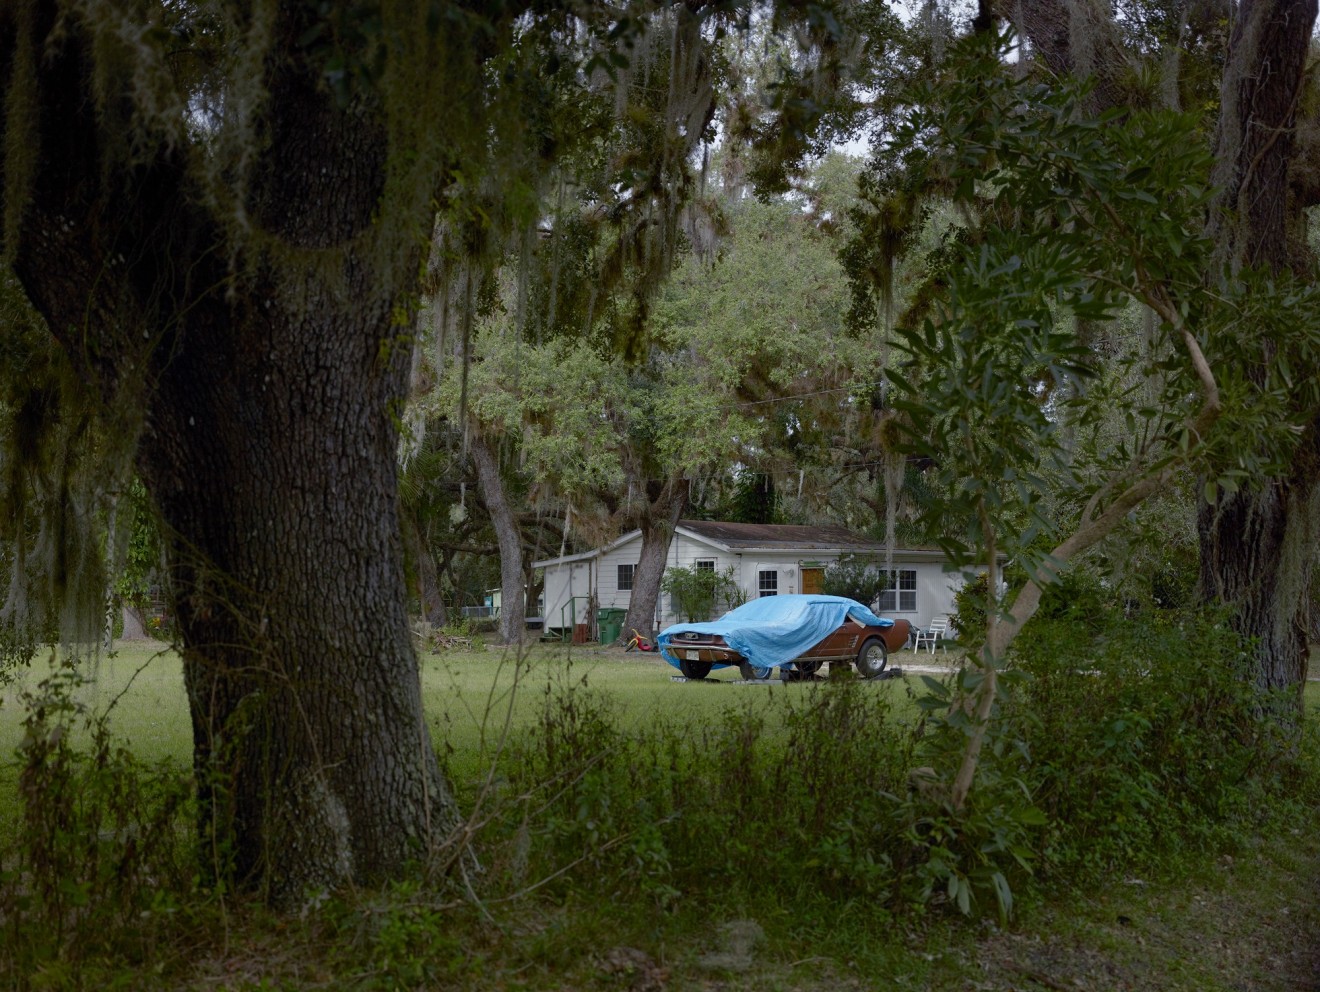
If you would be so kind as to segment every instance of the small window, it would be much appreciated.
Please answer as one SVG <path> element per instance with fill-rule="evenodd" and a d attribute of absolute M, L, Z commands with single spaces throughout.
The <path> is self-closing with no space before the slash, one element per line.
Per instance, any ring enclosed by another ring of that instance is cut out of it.
<path fill-rule="evenodd" d="M 890 572 L 891 580 L 889 588 L 880 594 L 878 601 L 878 612 L 915 612 L 917 608 L 917 586 L 915 569 L 901 569 Z"/>
<path fill-rule="evenodd" d="M 760 570 L 758 573 L 758 593 L 760 597 L 773 596 L 778 595 L 778 572 L 775 570 Z"/>
<path fill-rule="evenodd" d="M 714 572 L 716 569 L 716 563 L 714 559 L 699 559 L 694 562 L 696 571 L 705 571 Z"/>
<path fill-rule="evenodd" d="M 619 591 L 629 591 L 633 589 L 634 572 L 636 567 L 635 564 L 621 564 L 617 566 L 618 584 Z"/>

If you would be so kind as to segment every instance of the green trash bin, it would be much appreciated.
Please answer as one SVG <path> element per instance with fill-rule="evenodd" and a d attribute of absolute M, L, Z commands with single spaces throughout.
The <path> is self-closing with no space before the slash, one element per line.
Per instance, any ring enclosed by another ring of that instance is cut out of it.
<path fill-rule="evenodd" d="M 618 608 L 602 608 L 597 611 L 597 618 L 599 642 L 603 645 L 613 644 L 619 639 L 626 614 L 626 610 Z"/>

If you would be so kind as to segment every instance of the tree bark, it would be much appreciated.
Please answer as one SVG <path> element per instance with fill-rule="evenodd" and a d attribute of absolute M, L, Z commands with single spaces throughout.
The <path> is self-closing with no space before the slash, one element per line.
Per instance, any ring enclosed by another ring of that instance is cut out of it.
<path fill-rule="evenodd" d="M 433 855 L 456 829 L 459 817 L 430 745 L 408 626 L 397 502 L 395 411 L 405 395 L 409 359 L 393 319 L 419 268 L 419 254 L 375 262 L 373 217 L 382 196 L 386 142 L 380 114 L 369 105 L 338 107 L 308 60 L 296 57 L 305 9 L 280 8 L 262 147 L 256 151 L 247 193 L 250 239 L 235 241 L 175 147 L 140 148 L 130 161 L 108 150 L 106 107 L 96 107 L 92 45 L 79 16 L 44 3 L 21 43 L 36 50 L 34 104 L 41 156 L 11 249 L 17 276 L 78 370 L 107 403 L 139 402 L 145 411 L 136 463 L 165 524 L 174 614 L 182 634 L 185 679 L 191 714 L 204 865 L 216 874 L 290 905 L 312 890 L 380 881 L 410 862 Z"/>
<path fill-rule="evenodd" d="M 1308 266 L 1303 208 L 1320 199 L 1320 185 L 1298 166 L 1297 116 L 1304 86 L 1306 58 L 1317 11 L 1316 0 L 1244 0 L 1235 7 L 1220 95 L 1221 107 L 1215 143 L 1216 164 L 1211 178 L 1218 191 L 1206 224 L 1220 270 L 1231 275 L 1247 265 L 1276 272 Z M 1200 583 L 1203 599 L 1233 607 L 1235 629 L 1255 642 L 1251 678 L 1260 690 L 1294 689 L 1298 702 L 1308 662 L 1310 614 L 1311 554 L 1320 526 L 1320 422 L 1313 418 L 1286 473 L 1253 489 L 1217 493 L 1216 503 L 1198 508 L 1201 560 Z M 1055 72 L 1084 72 L 1071 47 L 1064 7 L 1055 0 L 1029 0 L 1024 21 L 1033 45 Z M 1320 147 L 1313 121 L 1302 149 Z M 1102 77 L 1095 110 L 1110 106 Z M 1259 357 L 1264 366 L 1274 360 L 1271 348 Z"/>
<path fill-rule="evenodd" d="M 1317 7 L 1315 0 L 1245 0 L 1237 7 L 1224 74 L 1213 180 L 1220 189 L 1208 220 L 1208 231 L 1218 250 L 1217 260 L 1227 274 L 1252 266 L 1275 272 L 1304 266 L 1303 213 L 1290 194 L 1289 174 L 1294 161 L 1296 116 Z M 1253 640 L 1252 679 L 1262 692 L 1285 691 L 1291 711 L 1299 713 L 1309 653 L 1311 563 L 1320 527 L 1320 426 L 1312 419 L 1288 470 L 1280 477 L 1234 493 L 1218 492 L 1215 504 L 1200 507 L 1201 589 L 1204 599 L 1232 606 L 1234 628 Z M 1259 359 L 1266 365 L 1273 361 L 1273 349 L 1267 346 Z"/>
<path fill-rule="evenodd" d="M 638 523 L 641 530 L 642 544 L 639 561 L 634 573 L 629 605 L 621 635 L 624 640 L 635 630 L 644 636 L 653 639 L 656 633 L 655 618 L 662 577 L 666 566 L 667 554 L 676 527 L 688 504 L 689 482 L 683 478 L 669 478 L 660 489 L 654 499 L 650 500 Z"/>
<path fill-rule="evenodd" d="M 1097 0 L 1026 0 L 1021 5 L 1021 25 L 1041 61 L 1057 76 L 1072 75 L 1093 80 L 1095 86 L 1085 100 L 1087 113 L 1097 113 L 1125 102 L 1124 81 L 1135 70 L 1113 16 L 1112 6 Z"/>
<path fill-rule="evenodd" d="M 1243 0 L 1237 7 L 1229 41 L 1228 59 L 1222 79 L 1220 116 L 1216 135 L 1215 164 L 1211 179 L 1218 192 L 1209 216 L 1208 231 L 1217 248 L 1217 260 L 1232 273 L 1245 266 L 1279 272 L 1305 259 L 1302 219 L 1289 192 L 1289 171 L 1295 155 L 1295 130 L 1311 33 L 1317 14 L 1316 0 Z"/>
<path fill-rule="evenodd" d="M 433 625 L 443 626 L 447 621 L 447 611 L 440 592 L 439 573 L 433 553 L 415 513 L 410 514 L 405 507 L 401 512 L 407 554 L 413 564 L 414 590 L 423 620 Z"/>
<path fill-rule="evenodd" d="M 515 515 L 507 498 L 497 458 L 478 432 L 473 429 L 469 441 L 469 451 L 477 473 L 484 503 L 496 534 L 500 552 L 501 578 L 501 602 L 498 634 L 503 644 L 515 644 L 520 642 L 526 627 L 526 609 L 521 535 Z"/>

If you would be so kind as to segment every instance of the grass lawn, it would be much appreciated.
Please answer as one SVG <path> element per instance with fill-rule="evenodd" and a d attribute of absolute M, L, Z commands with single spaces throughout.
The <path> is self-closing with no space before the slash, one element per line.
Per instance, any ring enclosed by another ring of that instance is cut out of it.
<path fill-rule="evenodd" d="M 890 922 L 873 906 L 840 903 L 829 918 L 786 918 L 792 907 L 725 906 L 716 919 L 689 917 L 681 907 L 662 912 L 640 900 L 609 904 L 567 897 L 505 904 L 490 919 L 468 905 L 424 921 L 425 900 L 390 908 L 367 899 L 362 918 L 387 929 L 362 951 L 363 930 L 336 928 L 317 918 L 275 920 L 237 907 L 222 936 L 199 934 L 169 950 L 170 988 L 255 990 L 424 987 L 388 984 L 399 969 L 444 950 L 459 962 L 443 987 L 456 989 L 735 990 L 1042 990 L 1202 992 L 1320 990 L 1320 958 L 1315 950 L 1320 924 L 1320 835 L 1306 822 L 1273 823 L 1226 851 L 1187 855 L 1164 876 L 1106 878 L 1084 891 L 1054 891 L 1046 900 L 1025 901 L 1010 927 L 938 913 Z M 505 736 L 523 732 L 537 720 L 548 691 L 602 692 L 622 726 L 699 725 L 730 709 L 750 709 L 776 720 L 779 700 L 807 698 L 811 685 L 729 685 L 737 673 L 717 671 L 718 684 L 675 684 L 675 670 L 656 657 L 590 647 L 537 646 L 521 663 L 497 650 L 452 651 L 422 656 L 422 685 L 431 729 L 461 796 L 473 794 Z M 178 656 L 153 644 L 123 644 L 114 656 L 101 660 L 77 698 L 96 712 L 108 711 L 112 733 L 142 760 L 189 763 L 191 734 Z M 41 661 L 0 696 L 0 830 L 15 814 L 16 748 L 23 734 L 22 693 L 34 691 L 47 672 Z M 764 929 L 764 939 L 733 965 L 712 966 L 729 934 L 738 928 Z M 889 695 L 898 714 L 909 713 L 912 676 L 866 687 Z M 1310 721 L 1320 716 L 1320 684 L 1309 683 L 1304 697 Z M 904 652 L 892 663 L 909 668 L 932 659 Z M 385 956 L 386 938 L 403 940 L 398 957 Z"/>
<path fill-rule="evenodd" d="M 715 684 L 674 683 L 675 669 L 656 656 L 610 648 L 535 645 L 521 662 L 502 650 L 486 648 L 428 653 L 421 656 L 422 689 L 435 744 L 446 751 L 448 767 L 462 793 L 484 773 L 504 739 L 535 722 L 549 690 L 570 687 L 606 693 L 625 725 L 641 725 L 662 718 L 674 724 L 699 724 L 730 708 L 776 709 L 771 703 L 790 693 L 800 695 L 811 688 L 798 684 L 729 685 L 739 675 L 731 668 L 712 673 Z M 78 698 L 95 712 L 108 712 L 113 733 L 142 761 L 173 760 L 186 767 L 191 755 L 191 731 L 179 657 L 162 644 L 149 642 L 120 642 L 115 653 L 97 662 Z M 50 669 L 40 658 L 0 695 L 0 824 L 13 815 L 14 752 L 23 737 L 21 693 L 34 690 Z M 918 678 L 912 676 L 876 683 L 875 691 L 888 693 L 898 713 L 911 711 L 906 686 L 921 689 Z M 906 651 L 891 656 L 891 666 L 908 668 L 958 661 L 958 654 L 919 655 Z M 1305 689 L 1308 714 L 1320 714 L 1320 683 L 1310 682 Z"/>
<path fill-rule="evenodd" d="M 787 693 L 801 695 L 811 689 L 801 684 L 729 685 L 738 675 L 733 668 L 713 672 L 714 683 L 674 683 L 677 671 L 657 656 L 611 648 L 535 645 L 521 661 L 499 649 L 451 650 L 421 655 L 422 690 L 435 745 L 445 752 L 447 766 L 461 795 L 467 793 L 483 777 L 502 743 L 537 720 L 548 691 L 570 687 L 605 693 L 624 725 L 640 725 L 662 717 L 670 722 L 699 724 L 732 707 L 774 710 L 769 704 Z M 106 713 L 114 736 L 144 762 L 176 761 L 184 768 L 191 759 L 191 730 L 179 656 L 163 644 L 148 642 L 118 642 L 115 653 L 97 662 L 76 697 L 95 713 Z M 0 695 L 0 826 L 14 816 L 15 750 L 23 737 L 23 692 L 35 692 L 51 668 L 41 657 Z M 875 683 L 875 691 L 889 693 L 897 706 L 908 705 L 902 679 Z M 890 664 L 901 666 L 928 662 L 931 656 L 902 652 L 894 655 Z"/>

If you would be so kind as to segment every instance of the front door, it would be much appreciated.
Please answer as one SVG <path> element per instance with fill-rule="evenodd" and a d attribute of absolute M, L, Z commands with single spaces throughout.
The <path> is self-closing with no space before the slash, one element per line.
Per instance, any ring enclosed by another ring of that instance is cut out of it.
<path fill-rule="evenodd" d="M 801 572 L 801 591 L 805 594 L 820 594 L 823 590 L 823 579 L 824 569 L 820 567 L 802 567 Z"/>

